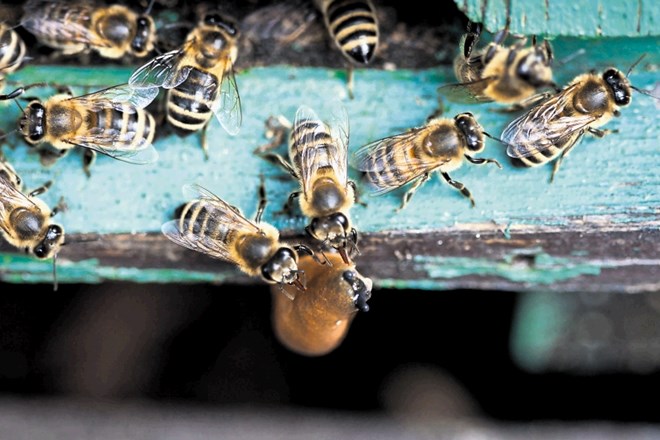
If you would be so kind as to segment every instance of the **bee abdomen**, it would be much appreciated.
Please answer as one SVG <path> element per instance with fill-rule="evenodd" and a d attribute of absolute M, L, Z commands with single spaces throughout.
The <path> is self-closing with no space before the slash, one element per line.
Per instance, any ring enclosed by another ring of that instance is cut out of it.
<path fill-rule="evenodd" d="M 367 64 L 372 59 L 378 45 L 378 27 L 374 9 L 368 0 L 330 0 L 326 2 L 326 17 L 329 30 L 341 50 L 352 60 L 361 64 Z"/>
<path fill-rule="evenodd" d="M 186 134 L 200 130 L 207 124 L 212 115 L 212 109 L 214 101 L 217 97 L 219 80 L 215 75 L 205 72 L 193 68 L 185 81 L 175 88 L 169 90 L 167 102 L 167 117 L 168 121 L 179 133 Z"/>
<path fill-rule="evenodd" d="M 226 224 L 214 220 L 214 218 L 218 218 L 218 214 L 214 208 L 209 209 L 209 204 L 196 200 L 187 204 L 184 208 L 180 218 L 180 230 L 183 234 L 187 233 L 191 233 L 197 236 L 207 237 L 227 244 L 231 238 L 232 233 L 232 229 L 228 228 Z"/>
<path fill-rule="evenodd" d="M 37 29 L 39 38 L 45 43 L 54 47 L 77 46 L 82 44 L 73 42 L 74 41 L 85 41 L 86 37 L 78 33 L 71 38 L 63 39 L 61 36 L 61 27 L 70 24 L 69 28 L 75 31 L 76 26 L 82 29 L 89 29 L 91 25 L 91 10 L 85 6 L 72 4 L 66 2 L 58 3 L 54 2 L 45 6 L 42 11 L 31 11 L 32 17 L 38 24 Z"/>
<path fill-rule="evenodd" d="M 525 157 L 513 158 L 512 161 L 516 166 L 532 167 L 536 166 L 541 165 L 550 161 L 557 157 L 563 149 L 555 146 L 556 145 L 552 145 L 547 148 L 542 150 L 538 150 L 533 154 Z"/>
<path fill-rule="evenodd" d="M 25 44 L 16 32 L 11 29 L 5 29 L 0 36 L 0 69 L 4 69 L 2 73 L 10 73 L 16 70 L 20 65 L 25 54 L 26 50 Z"/>
<path fill-rule="evenodd" d="M 397 149 L 394 144 L 389 144 L 380 154 L 374 155 L 368 159 L 368 164 L 363 168 L 376 171 L 367 171 L 363 174 L 369 183 L 379 188 L 395 187 L 403 185 L 410 180 L 410 166 L 408 162 L 408 157 L 407 150 Z"/>

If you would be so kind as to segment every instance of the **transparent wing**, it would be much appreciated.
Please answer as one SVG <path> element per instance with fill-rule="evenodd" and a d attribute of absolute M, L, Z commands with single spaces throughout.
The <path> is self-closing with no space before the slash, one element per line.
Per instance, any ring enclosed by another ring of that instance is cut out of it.
<path fill-rule="evenodd" d="M 197 184 L 190 184 L 183 187 L 183 193 L 186 198 L 191 199 L 197 199 L 202 200 L 215 208 L 222 217 L 227 219 L 228 224 L 237 225 L 237 229 L 254 232 L 258 232 L 261 230 L 257 225 L 247 218 L 235 207 L 229 204 L 207 189 Z"/>
<path fill-rule="evenodd" d="M 97 128 L 86 134 L 63 140 L 70 145 L 89 149 L 116 159 L 129 163 L 142 165 L 155 162 L 158 158 L 158 154 L 153 145 L 143 138 L 136 140 L 137 133 L 133 131 L 122 132 L 118 130 Z"/>
<path fill-rule="evenodd" d="M 192 68 L 182 64 L 187 56 L 187 47 L 192 42 L 187 42 L 181 48 L 165 53 L 154 58 L 133 72 L 128 81 L 129 86 L 139 89 L 144 88 L 162 87 L 166 89 L 170 89 L 178 86 L 188 77 Z"/>
<path fill-rule="evenodd" d="M 231 135 L 236 135 L 239 131 L 242 124 L 242 109 L 234 72 L 231 62 L 227 60 L 228 64 L 224 73 L 220 84 L 219 95 L 213 104 L 211 110 L 226 131 Z"/>
<path fill-rule="evenodd" d="M 16 207 L 25 207 L 29 209 L 39 209 L 37 205 L 26 195 L 21 192 L 13 179 L 12 175 L 0 173 L 0 226 L 6 234 L 10 234 L 10 232 L 4 225 L 9 224 L 9 215 Z"/>
<path fill-rule="evenodd" d="M 178 219 L 166 222 L 162 225 L 161 230 L 164 235 L 173 242 L 183 247 L 202 253 L 211 257 L 223 260 L 235 264 L 238 262 L 230 256 L 231 254 L 226 244 L 219 240 L 214 240 L 207 236 L 187 231 L 187 223 L 184 223 L 183 228 L 188 232 L 184 232 L 180 229 L 181 223 Z"/>
<path fill-rule="evenodd" d="M 354 152 L 351 158 L 351 163 L 354 168 L 365 173 L 364 178 L 374 196 L 386 193 L 400 187 L 448 162 L 451 158 L 445 157 L 439 157 L 434 160 L 423 160 L 418 158 L 414 150 L 416 140 L 427 128 L 423 127 L 413 129 L 407 132 L 382 139 L 365 145 Z"/>
<path fill-rule="evenodd" d="M 486 78 L 470 82 L 448 84 L 438 88 L 438 92 L 450 101 L 458 103 L 477 103 L 492 102 L 492 100 L 483 94 L 484 89 L 489 85 L 491 81 L 495 79 L 493 76 Z"/>
<path fill-rule="evenodd" d="M 350 135 L 348 113 L 343 105 L 339 105 L 334 108 L 330 123 L 330 130 L 334 143 L 335 149 L 333 154 L 329 155 L 328 161 L 338 179 L 339 183 L 343 186 L 347 185 L 348 151 L 348 144 Z"/>
<path fill-rule="evenodd" d="M 566 145 L 567 141 L 573 144 L 580 138 L 580 133 L 596 120 L 596 116 L 585 114 L 576 114 L 572 111 L 565 112 L 566 106 L 572 106 L 573 93 L 579 84 L 573 84 L 559 93 L 540 103 L 510 123 L 503 132 L 501 138 L 507 145 L 507 155 L 514 158 L 528 157 L 543 152 L 552 146 Z"/>
<path fill-rule="evenodd" d="M 133 88 L 127 84 L 123 84 L 76 97 L 70 98 L 71 101 L 74 101 L 93 111 L 98 111 L 109 108 L 113 108 L 119 111 L 127 113 L 135 113 L 137 108 L 143 108 L 147 106 L 154 100 L 158 93 L 158 88 L 143 88 L 139 89 Z"/>
<path fill-rule="evenodd" d="M 319 25 L 317 11 L 310 2 L 300 1 L 281 1 L 274 4 L 261 7 L 248 15 L 241 21 L 241 30 L 247 38 L 257 43 L 267 40 L 273 40 L 282 43 L 290 43 L 295 41 L 313 25 Z"/>
<path fill-rule="evenodd" d="M 21 21 L 21 25 L 40 40 L 47 41 L 54 38 L 59 42 L 78 44 L 83 44 L 95 47 L 111 47 L 110 43 L 102 38 L 88 26 L 84 23 L 90 23 L 93 10 L 89 5 L 57 1 L 30 0 L 23 7 L 25 13 Z M 63 14 L 56 9 L 66 8 L 67 13 Z M 68 17 L 76 17 L 75 21 L 68 19 Z"/>

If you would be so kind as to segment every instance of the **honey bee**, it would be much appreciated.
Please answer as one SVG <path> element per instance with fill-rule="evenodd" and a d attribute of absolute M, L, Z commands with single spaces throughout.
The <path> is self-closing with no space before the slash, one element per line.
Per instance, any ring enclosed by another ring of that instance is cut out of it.
<path fill-rule="evenodd" d="M 22 26 L 30 32 L 42 43 L 50 47 L 61 50 L 64 56 L 93 51 L 105 58 L 118 59 L 127 55 L 143 57 L 149 54 L 154 48 L 156 34 L 154 22 L 149 13 L 153 0 L 144 14 L 139 14 L 122 5 L 96 7 L 84 2 L 72 3 L 67 1 L 47 0 L 29 0 L 24 6 L 24 14 L 21 22 Z"/>
<path fill-rule="evenodd" d="M 129 79 L 129 84 L 136 89 L 162 87 L 168 90 L 166 101 L 167 109 L 167 121 L 179 135 L 185 135 L 202 130 L 202 147 L 207 158 L 206 130 L 213 114 L 217 118 L 225 130 L 232 135 L 238 134 L 242 121 L 241 104 L 233 68 L 238 52 L 237 48 L 238 28 L 232 20 L 215 12 L 211 12 L 204 15 L 196 27 L 190 32 L 181 48 L 166 53 L 155 58 L 135 71 Z"/>
<path fill-rule="evenodd" d="M 64 243 L 64 230 L 61 226 L 52 222 L 52 218 L 58 211 L 57 207 L 52 210 L 41 200 L 37 196 L 48 189 L 50 182 L 27 195 L 23 193 L 21 180 L 11 165 L 0 158 L 0 233 L 8 243 L 17 248 L 22 249 L 40 259 L 53 258 L 54 287 L 57 291 L 57 284 L 55 274 L 55 263 L 57 254 Z"/>
<path fill-rule="evenodd" d="M 465 185 L 451 178 L 449 172 L 458 168 L 466 160 L 474 164 L 493 163 L 501 168 L 500 164 L 495 159 L 475 158 L 474 154 L 481 152 L 485 148 L 484 136 L 490 137 L 482 128 L 471 113 L 457 114 L 453 119 L 445 118 L 431 119 L 426 125 L 367 144 L 354 152 L 352 161 L 356 169 L 364 172 L 364 177 L 373 190 L 374 195 L 384 194 L 409 183 L 414 182 L 406 193 L 398 210 L 404 209 L 416 190 L 425 182 L 430 179 L 431 172 L 438 171 L 445 181 L 461 192 L 475 206 L 474 199 Z"/>
<path fill-rule="evenodd" d="M 11 73 L 18 69 L 23 61 L 26 53 L 26 48 L 25 44 L 18 34 L 10 27 L 0 22 L 0 92 L 4 87 L 4 75 Z"/>
<path fill-rule="evenodd" d="M 312 109 L 306 106 L 300 106 L 296 113 L 289 141 L 289 162 L 275 154 L 268 154 L 263 156 L 283 166 L 295 178 L 299 181 L 301 189 L 290 195 L 285 210 L 289 209 L 292 198 L 298 198 L 301 212 L 312 221 L 304 228 L 308 234 L 321 242 L 322 248 L 328 245 L 337 250 L 347 264 L 350 260 L 350 250 L 357 250 L 357 232 L 350 219 L 349 212 L 356 200 L 356 186 L 347 176 L 347 157 L 349 130 L 347 113 L 343 107 L 338 107 L 332 118 L 332 124 L 328 125 L 320 119 Z"/>
<path fill-rule="evenodd" d="M 372 280 L 361 275 L 356 269 L 354 264 L 345 265 L 337 254 L 329 254 L 328 257 L 332 265 L 320 265 L 314 262 L 312 257 L 303 254 L 299 261 L 299 268 L 306 272 L 307 286 L 306 291 L 297 291 L 289 286 L 283 286 L 288 294 L 284 295 L 272 288 L 273 305 L 272 310 L 272 322 L 275 334 L 279 341 L 290 350 L 306 356 L 319 356 L 327 354 L 339 346 L 346 336 L 349 328 L 358 311 L 367 312 L 369 308 L 367 302 L 370 298 L 373 285 Z"/>
<path fill-rule="evenodd" d="M 614 68 L 609 68 L 600 75 L 593 73 L 582 74 L 573 79 L 562 91 L 535 106 L 509 124 L 502 133 L 502 140 L 507 146 L 507 155 L 513 159 L 515 164 L 529 167 L 536 166 L 555 160 L 550 180 L 552 182 L 562 160 L 587 132 L 599 138 L 609 134 L 610 130 L 597 129 L 621 114 L 619 109 L 631 103 L 633 89 L 644 94 L 648 93 L 633 86 L 625 74 Z M 642 59 L 640 58 L 630 69 L 628 73 Z"/>
<path fill-rule="evenodd" d="M 49 144 L 62 156 L 75 147 L 85 148 L 85 170 L 87 171 L 97 152 L 129 163 L 144 164 L 154 162 L 158 156 L 152 144 L 155 132 L 155 124 L 153 116 L 143 108 L 154 98 L 157 91 L 151 90 L 143 90 L 138 93 L 126 85 L 120 85 L 77 97 L 73 97 L 65 93 L 59 93 L 42 102 L 36 99 L 29 103 L 18 122 L 18 130 L 30 146 Z M 20 88 L 9 94 L 0 96 L 0 100 L 15 98 L 22 95 L 28 88 L 44 84 L 36 84 Z"/>
<path fill-rule="evenodd" d="M 459 54 L 454 61 L 454 70 L 459 83 L 442 86 L 439 90 L 450 100 L 460 102 L 496 102 L 504 104 L 513 104 L 523 107 L 540 99 L 537 92 L 541 88 L 548 87 L 557 88 L 552 79 L 552 70 L 553 52 L 550 43 L 545 39 L 541 45 L 536 44 L 536 37 L 532 38 L 532 47 L 525 47 L 526 41 L 524 37 L 509 47 L 503 44 L 509 32 L 505 29 L 496 34 L 493 41 L 483 48 L 475 50 L 482 28 L 478 24 L 475 31 L 470 30 L 462 37 Z"/>
<path fill-rule="evenodd" d="M 185 196 L 194 199 L 185 205 L 178 220 L 167 221 L 162 227 L 163 234 L 172 241 L 181 246 L 236 265 L 238 269 L 251 276 L 260 276 L 265 282 L 279 285 L 290 284 L 301 290 L 305 289 L 301 270 L 297 267 L 298 255 L 297 250 L 310 251 L 305 245 L 287 246 L 280 241 L 279 232 L 271 225 L 260 221 L 265 207 L 265 192 L 261 190 L 261 199 L 254 222 L 244 217 L 237 208 L 232 206 L 199 185 L 185 185 L 184 190 Z"/>

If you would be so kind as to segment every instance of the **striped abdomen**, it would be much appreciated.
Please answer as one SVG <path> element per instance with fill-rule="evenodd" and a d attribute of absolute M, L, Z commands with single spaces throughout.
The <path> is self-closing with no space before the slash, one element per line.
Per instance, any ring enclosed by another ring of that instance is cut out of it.
<path fill-rule="evenodd" d="M 369 169 L 364 174 L 364 178 L 372 185 L 376 188 L 384 190 L 401 186 L 409 182 L 420 174 L 409 164 L 409 159 L 419 157 L 419 147 L 415 144 L 409 144 L 403 145 L 391 142 L 381 148 L 377 149 L 369 157 L 364 165 L 359 168 Z"/>
<path fill-rule="evenodd" d="M 193 68 L 186 80 L 178 86 L 168 91 L 167 106 L 167 120 L 179 134 L 188 134 L 200 130 L 208 123 L 212 115 L 212 107 L 218 95 L 219 78 L 213 74 Z"/>
<path fill-rule="evenodd" d="M 297 123 L 291 133 L 291 138 L 289 150 L 290 159 L 296 169 L 300 171 L 302 166 L 301 161 L 301 155 L 303 151 L 310 149 L 317 149 L 315 156 L 315 160 L 318 164 L 319 170 L 332 167 L 332 163 L 331 158 L 336 156 L 337 152 L 337 148 L 331 135 L 326 126 L 314 120 L 306 120 Z"/>
<path fill-rule="evenodd" d="M 529 156 L 512 158 L 513 163 L 517 166 L 533 167 L 544 164 L 555 159 L 565 150 L 572 148 L 579 140 L 583 134 L 581 130 L 564 139 L 561 143 L 551 145 L 547 148 L 538 150 Z"/>
<path fill-rule="evenodd" d="M 218 242 L 228 244 L 235 237 L 237 233 L 236 229 L 230 228 L 228 223 L 216 221 L 218 218 L 222 218 L 223 214 L 216 208 L 212 205 L 201 200 L 194 200 L 185 205 L 179 219 L 179 230 L 182 235 L 189 234 L 199 237 L 205 237 Z"/>
<path fill-rule="evenodd" d="M 128 111 L 120 111 L 113 108 L 106 108 L 94 113 L 94 117 L 89 118 L 90 124 L 87 128 L 91 130 L 98 128 L 103 128 L 105 133 L 112 133 L 112 150 L 125 150 L 129 151 L 139 149 L 152 143 L 155 133 L 155 122 L 153 116 L 148 112 L 139 108 Z M 105 135 L 101 134 L 101 140 Z"/>
<path fill-rule="evenodd" d="M 9 73 L 15 71 L 20 65 L 24 57 L 26 50 L 24 42 L 15 31 L 0 24 L 0 74 Z"/>
<path fill-rule="evenodd" d="M 95 35 L 91 32 L 92 26 L 92 9 L 85 5 L 73 4 L 66 2 L 54 2 L 41 5 L 37 8 L 29 11 L 22 23 L 25 28 L 36 36 L 39 41 L 54 48 L 62 49 L 66 54 L 70 54 L 82 51 L 87 48 L 87 44 L 94 43 Z"/>
<path fill-rule="evenodd" d="M 323 6 L 324 14 L 327 27 L 335 42 L 347 58 L 352 61 L 361 64 L 368 64 L 373 57 L 377 48 L 379 35 L 377 22 L 374 8 L 370 0 L 323 0 Z"/>

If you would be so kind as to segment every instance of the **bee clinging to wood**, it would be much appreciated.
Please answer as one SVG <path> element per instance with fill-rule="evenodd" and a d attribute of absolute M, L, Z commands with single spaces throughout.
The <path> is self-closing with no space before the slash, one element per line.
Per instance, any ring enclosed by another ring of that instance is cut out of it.
<path fill-rule="evenodd" d="M 139 14 L 122 5 L 96 6 L 86 2 L 73 2 L 58 0 L 29 0 L 24 6 L 24 13 L 21 24 L 42 43 L 50 47 L 61 50 L 63 55 L 71 55 L 90 51 L 94 51 L 104 58 L 117 59 L 127 56 L 144 57 L 154 49 L 156 34 L 154 22 L 149 13 L 152 3 L 144 14 Z"/>
<path fill-rule="evenodd" d="M 357 231 L 352 225 L 349 213 L 356 200 L 356 185 L 348 179 L 347 166 L 347 157 L 349 133 L 348 116 L 343 107 L 336 107 L 330 125 L 321 120 L 312 109 L 306 106 L 300 106 L 296 113 L 289 141 L 289 162 L 277 154 L 265 154 L 264 157 L 284 167 L 300 183 L 300 189 L 290 195 L 285 210 L 290 210 L 293 198 L 298 198 L 301 212 L 311 220 L 305 229 L 309 235 L 321 242 L 322 247 L 329 246 L 337 250 L 347 264 L 350 260 L 351 251 L 357 251 Z"/>
<path fill-rule="evenodd" d="M 338 347 L 345 338 L 349 328 L 358 311 L 369 311 L 367 302 L 370 298 L 373 285 L 372 280 L 361 275 L 356 269 L 354 264 L 346 265 L 337 254 L 328 254 L 328 258 L 332 265 L 318 265 L 311 256 L 303 255 L 299 261 L 299 268 L 305 271 L 307 282 L 307 288 L 304 292 L 285 285 L 288 294 L 284 295 L 272 288 L 273 298 L 272 321 L 275 333 L 279 341 L 290 350 L 306 356 L 320 356 L 328 353 Z"/>
<path fill-rule="evenodd" d="M 495 159 L 475 158 L 475 154 L 483 151 L 485 146 L 484 137 L 488 136 L 471 113 L 462 113 L 452 119 L 444 118 L 431 119 L 426 125 L 370 143 L 360 148 L 353 154 L 352 161 L 355 168 L 364 172 L 364 178 L 373 189 L 374 196 L 383 194 L 412 182 L 412 186 L 405 194 L 399 210 L 405 207 L 417 189 L 430 178 L 432 172 L 438 171 L 445 181 L 457 189 L 475 205 L 474 199 L 465 185 L 451 178 L 449 172 L 458 168 L 466 160 L 474 164 L 493 163 L 501 168 L 500 164 Z"/>
<path fill-rule="evenodd" d="M 462 37 L 459 54 L 454 60 L 454 70 L 459 83 L 442 86 L 438 90 L 450 100 L 460 102 L 493 102 L 524 106 L 539 99 L 539 90 L 545 88 L 557 88 L 552 79 L 553 50 L 547 39 L 538 45 L 534 36 L 531 47 L 525 47 L 526 38 L 522 38 L 510 46 L 503 46 L 509 31 L 505 29 L 496 34 L 493 41 L 483 48 L 475 49 L 481 32 L 481 25 L 476 25 L 475 29 L 470 31 Z"/>
<path fill-rule="evenodd" d="M 17 32 L 10 27 L 3 23 L 0 23 L 0 92 L 3 89 L 5 80 L 5 75 L 13 72 L 20 67 L 25 57 L 26 52 L 26 48 L 25 44 Z"/>
<path fill-rule="evenodd" d="M 23 193 L 21 180 L 9 163 L 0 159 L 0 233 L 8 243 L 17 248 L 22 249 L 40 259 L 53 258 L 54 290 L 58 289 L 55 274 L 55 263 L 57 254 L 64 242 L 64 230 L 61 226 L 52 222 L 52 218 L 57 212 L 59 208 L 50 209 L 44 202 L 36 197 L 48 189 L 50 182 L 28 194 Z"/>
<path fill-rule="evenodd" d="M 254 222 L 245 218 L 236 207 L 232 206 L 199 185 L 186 185 L 183 193 L 192 200 L 185 205 L 178 220 L 167 221 L 162 227 L 162 231 L 165 236 L 178 245 L 233 264 L 243 272 L 251 276 L 257 276 L 267 283 L 283 285 L 290 284 L 301 290 L 305 290 L 303 273 L 298 267 L 298 251 L 312 252 L 305 245 L 289 246 L 280 241 L 279 232 L 271 225 L 260 221 L 266 204 L 263 185 L 260 190 L 260 202 Z"/>
<path fill-rule="evenodd" d="M 162 88 L 167 89 L 167 120 L 177 134 L 185 135 L 202 130 L 202 147 L 207 158 L 206 130 L 212 117 L 215 116 L 227 132 L 232 135 L 237 134 L 242 123 L 242 110 L 233 67 L 238 54 L 237 43 L 239 32 L 238 28 L 233 20 L 216 12 L 210 12 L 205 14 L 197 25 L 188 35 L 182 47 L 158 56 L 135 71 L 129 79 L 129 84 L 136 89 Z"/>
<path fill-rule="evenodd" d="M 85 153 L 85 170 L 87 171 L 97 152 L 128 163 L 143 164 L 154 162 L 158 156 L 152 144 L 155 133 L 155 124 L 153 116 L 143 108 L 155 97 L 155 90 L 146 90 L 136 91 L 126 85 L 120 85 L 76 97 L 71 96 L 70 92 L 57 94 L 44 101 L 35 98 L 29 102 L 18 122 L 18 130 L 28 144 L 34 146 L 48 144 L 60 155 L 64 155 L 74 147 L 82 147 Z M 0 100 L 16 98 L 25 93 L 28 88 L 45 85 L 34 84 L 16 90 L 7 95 L 0 95 Z"/>
<path fill-rule="evenodd" d="M 610 68 L 599 74 L 594 72 L 578 75 L 562 91 L 538 104 L 511 122 L 504 130 L 501 137 L 503 142 L 507 145 L 507 154 L 513 159 L 515 164 L 529 167 L 536 166 L 555 160 L 550 180 L 552 181 L 562 160 L 586 133 L 602 138 L 611 131 L 598 128 L 620 114 L 620 109 L 631 104 L 633 88 L 642 94 L 650 94 L 633 86 L 628 79 L 629 72 L 643 58 L 640 58 L 629 70 L 626 75 L 614 68 Z"/>

